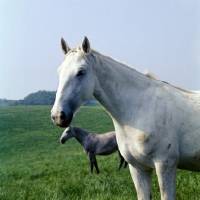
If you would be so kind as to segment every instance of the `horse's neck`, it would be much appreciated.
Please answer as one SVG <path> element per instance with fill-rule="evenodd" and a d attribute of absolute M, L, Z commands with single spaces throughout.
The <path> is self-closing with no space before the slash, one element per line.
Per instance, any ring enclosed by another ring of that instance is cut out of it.
<path fill-rule="evenodd" d="M 134 69 L 127 66 L 113 59 L 103 56 L 99 55 L 98 60 L 99 58 L 98 64 L 95 68 L 97 79 L 97 86 L 94 92 L 94 96 L 108 112 L 113 118 L 117 118 L 123 115 L 130 106 L 133 105 L 133 102 L 137 103 L 141 94 L 141 97 L 147 89 L 151 83 L 150 82 L 150 78 L 147 77 Z"/>
<path fill-rule="evenodd" d="M 73 127 L 74 135 L 74 136 L 83 147 L 86 140 L 87 141 L 88 136 L 89 138 L 89 133 L 86 131 L 77 127 Z"/>

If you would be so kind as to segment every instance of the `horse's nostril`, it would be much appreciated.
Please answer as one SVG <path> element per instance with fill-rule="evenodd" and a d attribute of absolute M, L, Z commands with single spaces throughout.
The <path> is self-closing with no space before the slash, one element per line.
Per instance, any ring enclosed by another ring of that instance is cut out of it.
<path fill-rule="evenodd" d="M 62 111 L 61 110 L 60 117 L 61 119 L 65 119 L 66 117 L 65 113 Z"/>

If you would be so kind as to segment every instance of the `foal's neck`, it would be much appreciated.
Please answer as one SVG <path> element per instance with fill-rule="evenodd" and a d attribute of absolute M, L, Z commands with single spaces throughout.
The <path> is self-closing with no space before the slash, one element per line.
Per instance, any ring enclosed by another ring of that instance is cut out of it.
<path fill-rule="evenodd" d="M 78 141 L 81 145 L 85 145 L 84 144 L 87 139 L 89 135 L 89 134 L 90 133 L 85 130 L 81 129 L 77 127 L 73 127 L 74 135 L 74 136 Z"/>

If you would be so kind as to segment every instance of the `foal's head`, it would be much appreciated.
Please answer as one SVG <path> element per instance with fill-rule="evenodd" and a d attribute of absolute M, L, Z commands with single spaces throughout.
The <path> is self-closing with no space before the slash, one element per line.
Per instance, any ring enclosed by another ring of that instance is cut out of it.
<path fill-rule="evenodd" d="M 54 123 L 59 126 L 64 127 L 68 127 L 72 119 L 74 114 L 79 108 L 82 104 L 92 96 L 94 89 L 95 84 L 95 80 L 91 65 L 90 59 L 91 55 L 90 56 L 91 51 L 89 42 L 87 38 L 85 37 L 81 45 L 71 50 L 66 43 L 62 37 L 61 41 L 61 45 L 62 49 L 65 55 L 65 59 L 61 66 L 58 69 L 59 80 L 59 84 L 56 95 L 56 99 L 53 107 L 51 113 L 51 117 Z"/>
<path fill-rule="evenodd" d="M 60 137 L 60 142 L 63 144 L 69 139 L 72 137 L 74 137 L 74 132 L 73 127 L 70 126 L 66 128 L 62 134 L 61 139 Z"/>

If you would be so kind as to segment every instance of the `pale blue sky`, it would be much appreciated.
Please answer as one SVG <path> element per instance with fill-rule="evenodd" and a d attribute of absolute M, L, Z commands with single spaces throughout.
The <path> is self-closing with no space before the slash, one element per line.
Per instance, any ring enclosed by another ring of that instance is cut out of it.
<path fill-rule="evenodd" d="M 78 0 L 74 1 L 64 0 L 0 0 L 0 98 L 13 99 L 22 99 L 29 94 L 41 90 L 45 90 L 56 91 L 58 84 L 58 77 L 56 73 L 57 69 L 62 62 L 64 58 L 60 48 L 60 38 L 64 37 L 70 47 L 81 44 L 84 36 L 88 36 L 92 48 L 128 64 L 142 72 L 147 69 L 166 81 L 187 89 L 200 90 L 200 0 L 128 0 L 130 1 L 120 0 L 111 1 L 105 0 Z"/>

